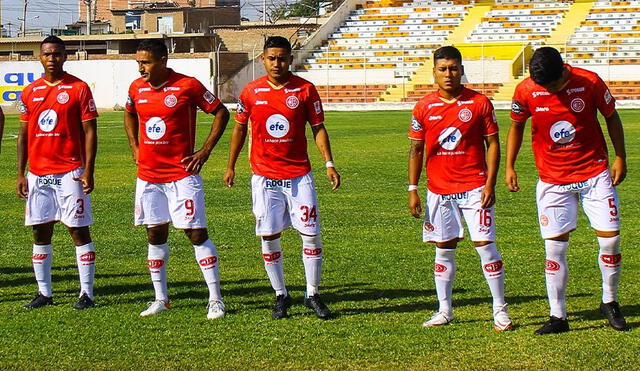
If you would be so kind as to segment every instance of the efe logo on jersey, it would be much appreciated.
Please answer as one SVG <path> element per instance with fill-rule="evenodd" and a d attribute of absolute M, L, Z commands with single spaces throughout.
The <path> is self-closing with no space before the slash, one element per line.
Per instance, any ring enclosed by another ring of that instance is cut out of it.
<path fill-rule="evenodd" d="M 145 124 L 147 138 L 154 140 L 157 140 L 163 137 L 166 131 L 166 124 L 161 118 L 157 117 L 151 117 Z"/>
<path fill-rule="evenodd" d="M 459 144 L 461 140 L 462 136 L 460 130 L 454 127 L 450 127 L 443 130 L 440 134 L 438 138 L 438 142 L 440 143 L 441 147 L 447 150 L 454 150 Z"/>
<path fill-rule="evenodd" d="M 266 121 L 266 127 L 267 131 L 272 137 L 276 138 L 280 138 L 286 135 L 289 131 L 290 126 L 289 122 L 286 117 L 280 114 L 272 114 Z"/>
<path fill-rule="evenodd" d="M 565 144 L 571 142 L 575 137 L 575 129 L 573 125 L 567 121 L 562 120 L 555 123 L 551 126 L 550 131 L 550 135 L 552 140 L 557 143 L 561 144 Z"/>
<path fill-rule="evenodd" d="M 48 109 L 41 112 L 38 119 L 38 124 L 41 130 L 45 132 L 51 132 L 56 126 L 58 121 L 58 117 L 56 112 L 52 109 Z"/>

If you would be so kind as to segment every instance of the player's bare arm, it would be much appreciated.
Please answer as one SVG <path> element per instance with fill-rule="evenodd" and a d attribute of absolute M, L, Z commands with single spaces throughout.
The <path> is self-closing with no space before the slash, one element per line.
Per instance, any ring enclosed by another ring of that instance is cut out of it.
<path fill-rule="evenodd" d="M 512 192 L 518 192 L 520 189 L 518 182 L 518 176 L 515 167 L 516 160 L 521 147 L 523 138 L 525 123 L 511 120 L 512 122 L 507 135 L 506 152 L 505 182 L 508 188 Z"/>
<path fill-rule="evenodd" d="M 315 142 L 318 149 L 325 161 L 325 163 L 329 162 L 333 163 L 332 153 L 331 150 L 329 137 L 324 124 L 320 124 L 311 127 Z M 339 173 L 336 170 L 334 166 L 328 166 L 326 172 L 328 178 L 332 185 L 332 190 L 336 190 L 340 186 L 341 182 Z"/>
<path fill-rule="evenodd" d="M 132 153 L 133 160 L 137 165 L 138 159 L 138 150 L 139 146 L 138 131 L 138 118 L 137 114 L 131 113 L 125 110 L 124 115 L 124 126 L 129 142 Z"/>
<path fill-rule="evenodd" d="M 72 178 L 76 181 L 82 182 L 84 194 L 90 194 L 94 188 L 94 176 L 95 162 L 97 151 L 97 120 L 95 119 L 82 122 L 85 139 L 85 157 L 83 167 L 84 170 L 82 175 L 77 178 Z"/>
<path fill-rule="evenodd" d="M 0 154 L 1 152 L 2 143 L 3 133 L 4 129 L 5 119 L 2 109 L 0 107 Z"/>
<path fill-rule="evenodd" d="M 185 170 L 192 173 L 197 174 L 201 171 L 202 167 L 209 157 L 212 151 L 218 142 L 225 130 L 230 117 L 228 110 L 223 104 L 219 104 L 218 108 L 212 113 L 215 115 L 210 132 L 202 148 L 193 154 L 182 159 L 180 163 L 187 163 Z"/>
<path fill-rule="evenodd" d="M 623 182 L 627 174 L 626 155 L 624 133 L 621 120 L 617 110 L 614 110 L 613 114 L 605 118 L 609 135 L 615 151 L 615 159 L 611 167 L 611 174 L 614 186 L 616 186 Z"/>
<path fill-rule="evenodd" d="M 408 176 L 410 185 L 418 185 L 419 183 L 423 165 L 424 151 L 425 142 L 422 140 L 411 139 L 410 145 L 408 165 Z M 408 192 L 409 200 L 409 213 L 416 218 L 420 218 L 422 213 L 421 202 L 417 188 Z"/>
<path fill-rule="evenodd" d="M 27 180 L 25 174 L 27 163 L 27 122 L 20 121 L 20 126 L 18 134 L 17 143 L 17 172 L 18 170 L 17 178 L 16 191 L 18 196 L 25 199 L 27 198 L 28 192 Z"/>
<path fill-rule="evenodd" d="M 487 154 L 486 158 L 487 166 L 487 180 L 481 196 L 481 208 L 488 208 L 494 205 L 495 201 L 495 188 L 500 156 L 500 147 L 498 134 L 485 136 L 485 142 L 487 149 Z"/>
<path fill-rule="evenodd" d="M 227 169 L 223 178 L 223 182 L 229 187 L 232 187 L 234 183 L 235 173 L 235 166 L 240 153 L 245 142 L 248 129 L 248 125 L 241 123 L 237 123 L 234 127 L 232 134 L 230 145 L 228 162 Z"/>

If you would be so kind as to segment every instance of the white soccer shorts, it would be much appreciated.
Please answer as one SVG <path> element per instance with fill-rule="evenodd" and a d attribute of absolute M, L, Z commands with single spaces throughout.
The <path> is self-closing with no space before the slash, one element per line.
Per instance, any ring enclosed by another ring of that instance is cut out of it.
<path fill-rule="evenodd" d="M 616 190 L 613 185 L 609 171 L 606 170 L 596 176 L 582 182 L 560 185 L 549 184 L 539 180 L 536 189 L 536 196 L 540 229 L 543 240 L 556 237 L 576 229 L 578 214 L 578 204 L 581 200 L 583 209 L 590 222 L 592 229 L 600 231 L 618 231 L 620 227 L 619 200 Z"/>
<path fill-rule="evenodd" d="M 178 229 L 186 229 L 207 228 L 203 183 L 200 175 L 191 175 L 179 180 L 165 183 L 156 183 L 148 182 L 138 178 L 136 184 L 134 219 L 134 224 L 152 226 L 165 224 L 171 221 L 174 227 Z"/>
<path fill-rule="evenodd" d="M 27 176 L 28 188 L 28 194 L 25 211 L 25 225 L 30 226 L 42 224 L 54 221 L 59 221 L 69 227 L 83 227 L 93 224 L 91 201 L 90 196 L 83 193 L 82 182 L 73 180 L 72 178 L 82 176 L 84 169 L 78 168 L 69 172 L 42 176 L 38 176 L 29 172 Z"/>
<path fill-rule="evenodd" d="M 276 234 L 291 226 L 303 234 L 310 235 L 316 235 L 320 233 L 319 214 L 313 175 L 310 172 L 302 176 L 290 179 L 277 180 L 254 174 L 251 180 L 252 188 L 253 212 L 256 219 L 255 233 L 259 236 L 267 236 Z"/>
<path fill-rule="evenodd" d="M 427 191 L 425 218 L 423 224 L 423 242 L 446 242 L 451 240 L 464 238 L 464 228 L 462 222 L 463 216 L 469 231 L 471 241 L 495 241 L 495 231 L 494 208 L 481 208 L 481 193 L 484 185 L 470 191 L 446 195 L 442 195 Z"/>

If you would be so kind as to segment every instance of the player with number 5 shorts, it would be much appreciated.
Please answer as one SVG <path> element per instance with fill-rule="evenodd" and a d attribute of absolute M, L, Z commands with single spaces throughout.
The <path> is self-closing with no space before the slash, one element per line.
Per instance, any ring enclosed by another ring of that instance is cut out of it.
<path fill-rule="evenodd" d="M 310 123 L 316 144 L 326 163 L 327 176 L 336 190 L 340 184 L 340 177 L 333 164 L 328 134 L 324 126 L 324 115 L 318 92 L 313 84 L 290 73 L 288 68 L 292 62 L 291 45 L 287 39 L 280 37 L 271 37 L 266 40 L 262 57 L 267 75 L 249 83 L 241 92 L 235 117 L 236 123 L 232 136 L 228 166 L 224 179 L 227 185 L 232 187 L 235 176 L 235 165 L 245 140 L 249 122 L 252 135 L 250 161 L 253 174 L 251 180 L 253 204 L 253 210 L 256 220 L 255 233 L 262 238 L 262 254 L 266 270 L 276 295 L 272 319 L 287 318 L 287 310 L 291 305 L 291 299 L 285 286 L 280 238 L 283 230 L 292 226 L 299 232 L 302 240 L 302 251 L 307 287 L 305 305 L 314 310 L 318 318 L 327 319 L 331 315 L 330 311 L 320 298 L 318 290 L 322 265 L 323 249 L 320 237 L 319 215 L 315 187 L 307 152 L 306 123 Z"/>
<path fill-rule="evenodd" d="M 182 229 L 194 247 L 195 256 L 209 290 L 208 313 L 206 318 L 215 319 L 225 316 L 225 309 L 220 291 L 219 258 L 215 245 L 208 236 L 203 184 L 199 173 L 223 133 L 229 118 L 229 113 L 223 104 L 196 79 L 178 73 L 167 67 L 168 52 L 163 40 L 149 39 L 139 43 L 135 57 L 141 76 L 130 85 L 125 112 L 125 127 L 135 161 L 138 166 L 135 197 L 134 224 L 147 226 L 148 248 L 148 265 L 155 292 L 155 299 L 140 316 L 150 316 L 169 309 L 170 305 L 167 287 L 167 264 L 169 259 L 168 234 L 170 221 L 176 229 Z M 209 114 L 215 115 L 210 132 L 201 149 L 194 152 L 197 108 Z"/>
<path fill-rule="evenodd" d="M 447 46 L 434 51 L 434 79 L 438 85 L 438 90 L 422 98 L 415 106 L 409 132 L 411 143 L 409 159 L 409 211 L 415 218 L 420 218 L 422 210 L 418 189 L 423 160 L 426 156 L 427 189 L 425 214 L 423 225 L 423 241 L 436 243 L 434 273 L 439 309 L 430 319 L 424 322 L 424 327 L 434 327 L 449 324 L 454 318 L 452 306 L 452 292 L 454 277 L 456 272 L 455 249 L 459 240 L 463 239 L 464 233 L 462 219 L 466 221 L 470 236 L 480 257 L 482 268 L 493 298 L 494 330 L 499 331 L 512 330 L 512 323 L 508 315 L 504 294 L 504 265 L 495 243 L 495 222 L 494 217 L 495 185 L 499 161 L 498 125 L 492 104 L 487 97 L 463 86 L 460 82 L 464 73 L 461 53 L 455 47 Z"/>
<path fill-rule="evenodd" d="M 63 66 L 66 60 L 66 51 L 64 42 L 56 36 L 49 36 L 42 41 L 40 47 L 40 61 L 44 69 L 44 76 L 29 84 L 22 92 L 18 108 L 20 113 L 20 127 L 17 146 L 18 160 L 17 192 L 19 197 L 26 199 L 25 225 L 32 226 L 34 239 L 32 261 L 38 287 L 37 296 L 24 308 L 36 308 L 53 304 L 52 294 L 51 271 L 53 254 L 52 241 L 54 224 L 59 221 L 66 225 L 74 243 L 80 279 L 80 298 L 73 308 L 79 311 L 94 306 L 93 287 L 95 267 L 95 248 L 90 235 L 89 227 L 93 222 L 90 194 L 94 188 L 94 169 L 97 147 L 96 119 L 98 115 L 91 91 L 86 83 L 64 71 Z M 25 177 L 27 162 L 30 168 Z"/>

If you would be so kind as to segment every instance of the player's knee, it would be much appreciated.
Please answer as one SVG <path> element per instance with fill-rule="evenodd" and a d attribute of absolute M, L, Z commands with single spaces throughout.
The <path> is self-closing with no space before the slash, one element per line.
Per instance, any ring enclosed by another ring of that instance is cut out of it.
<path fill-rule="evenodd" d="M 89 227 L 85 226 L 86 227 L 69 227 L 68 229 L 75 246 L 82 246 L 87 244 L 91 242 Z"/>
<path fill-rule="evenodd" d="M 38 245 L 46 245 L 51 244 L 52 237 L 53 233 L 53 223 L 46 223 L 48 224 L 34 225 L 32 228 L 34 243 Z"/>
<path fill-rule="evenodd" d="M 200 228 L 198 229 L 186 229 L 185 232 L 186 235 L 189 239 L 193 245 L 201 245 L 206 241 L 209 239 L 208 233 L 206 228 Z"/>
<path fill-rule="evenodd" d="M 168 239 L 168 224 L 157 226 L 147 228 L 147 232 L 148 242 L 153 245 L 161 245 L 166 243 Z"/>
<path fill-rule="evenodd" d="M 598 236 L 597 238 L 601 253 L 612 254 L 620 254 L 620 234 L 610 237 L 604 237 Z"/>
<path fill-rule="evenodd" d="M 323 248 L 320 235 L 307 235 L 301 234 L 302 244 L 303 249 L 302 254 L 303 252 L 303 258 L 308 259 L 318 259 L 322 258 L 323 252 Z"/>
<path fill-rule="evenodd" d="M 443 242 L 438 242 L 436 243 L 436 247 L 442 249 L 454 249 L 457 247 L 458 239 L 455 239 L 451 240 Z"/>
<path fill-rule="evenodd" d="M 280 238 L 281 237 L 281 233 L 279 233 L 275 234 L 266 236 L 261 236 L 261 239 L 264 241 L 272 241 Z"/>

